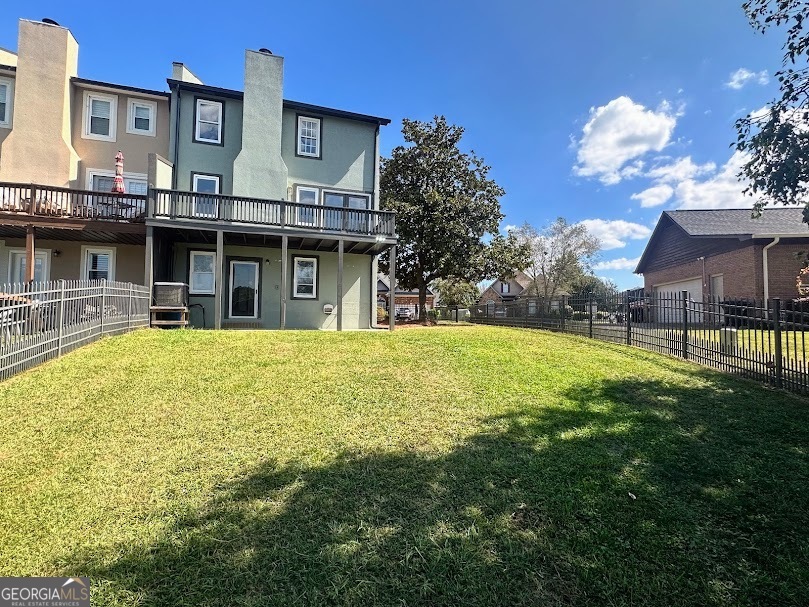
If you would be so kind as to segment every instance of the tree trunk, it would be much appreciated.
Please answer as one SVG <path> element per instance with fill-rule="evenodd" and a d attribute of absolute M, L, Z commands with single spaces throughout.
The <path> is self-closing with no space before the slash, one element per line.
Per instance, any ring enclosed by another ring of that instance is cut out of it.
<path fill-rule="evenodd" d="M 425 321 L 427 317 L 426 310 L 426 297 L 427 283 L 423 278 L 419 278 L 419 321 Z"/>

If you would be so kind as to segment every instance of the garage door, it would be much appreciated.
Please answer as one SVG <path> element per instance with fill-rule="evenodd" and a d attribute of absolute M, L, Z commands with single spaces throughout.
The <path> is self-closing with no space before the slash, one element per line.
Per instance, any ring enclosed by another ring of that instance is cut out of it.
<path fill-rule="evenodd" d="M 681 299 L 680 295 L 682 291 L 688 291 L 689 299 L 698 302 L 702 302 L 702 281 L 700 277 L 679 282 L 653 286 L 654 302 L 658 322 L 673 323 L 682 321 Z M 699 322 L 701 314 L 699 312 L 701 305 L 689 304 L 689 322 Z"/>

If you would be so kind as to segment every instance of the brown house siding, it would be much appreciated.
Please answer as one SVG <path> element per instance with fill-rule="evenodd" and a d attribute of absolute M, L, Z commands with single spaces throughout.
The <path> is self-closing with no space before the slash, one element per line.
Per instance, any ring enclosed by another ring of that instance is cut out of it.
<path fill-rule="evenodd" d="M 662 226 L 660 231 L 655 237 L 655 244 L 649 260 L 644 269 L 644 273 L 657 271 L 691 263 L 700 257 L 706 257 L 718 255 L 736 250 L 744 245 L 737 239 L 710 239 L 689 237 L 681 228 L 666 218 L 660 221 L 667 221 L 668 225 Z M 679 280 L 675 278 L 671 280 Z"/>
<path fill-rule="evenodd" d="M 764 297 L 763 252 L 764 244 L 748 242 L 737 243 L 737 250 L 705 257 L 705 283 L 703 287 L 703 295 L 712 295 L 709 291 L 710 277 L 721 273 L 724 278 L 724 297 Z M 795 278 L 801 266 L 801 261 L 794 256 L 797 252 L 809 249 L 809 244 L 789 241 L 774 246 L 769 251 L 769 296 L 787 299 L 796 297 Z M 644 284 L 647 291 L 651 291 L 654 285 L 702 277 L 702 261 L 696 259 L 672 267 L 644 272 Z"/>

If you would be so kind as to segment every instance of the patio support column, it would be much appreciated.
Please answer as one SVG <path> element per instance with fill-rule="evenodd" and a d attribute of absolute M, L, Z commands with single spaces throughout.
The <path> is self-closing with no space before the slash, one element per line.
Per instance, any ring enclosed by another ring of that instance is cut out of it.
<path fill-rule="evenodd" d="M 280 329 L 285 329 L 286 319 L 287 291 L 288 255 L 288 236 L 282 236 L 281 261 L 280 307 Z"/>
<path fill-rule="evenodd" d="M 388 308 L 389 326 L 389 330 L 392 331 L 395 329 L 395 315 L 396 311 L 395 304 L 396 282 L 396 255 L 397 249 L 396 244 L 390 247 L 389 258 L 389 294 L 390 302 Z"/>
<path fill-rule="evenodd" d="M 224 233 L 221 229 L 216 232 L 216 255 L 215 298 L 215 312 L 214 327 L 217 331 L 221 329 L 222 321 L 223 289 L 223 270 L 225 261 L 224 258 Z"/>
<path fill-rule="evenodd" d="M 343 239 L 338 239 L 338 259 L 337 282 L 337 330 L 342 332 L 343 324 L 343 277 L 344 255 L 344 243 Z"/>
<path fill-rule="evenodd" d="M 25 257 L 26 261 L 25 282 L 30 283 L 34 282 L 35 272 L 35 227 L 29 224 L 26 228 L 26 244 Z"/>
<path fill-rule="evenodd" d="M 144 284 L 149 288 L 150 294 L 149 302 L 152 303 L 151 295 L 154 279 L 154 263 L 153 259 L 154 255 L 154 228 L 151 226 L 146 226 L 146 233 L 145 259 L 144 278 Z"/>

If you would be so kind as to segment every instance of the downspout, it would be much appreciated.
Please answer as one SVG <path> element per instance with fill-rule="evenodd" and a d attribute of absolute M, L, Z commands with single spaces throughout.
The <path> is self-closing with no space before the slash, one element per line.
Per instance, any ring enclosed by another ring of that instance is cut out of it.
<path fill-rule="evenodd" d="M 764 296 L 765 306 L 769 296 L 769 283 L 768 260 L 768 250 L 772 247 L 778 244 L 780 240 L 780 236 L 775 236 L 772 242 L 763 247 L 762 255 L 763 267 Z"/>

